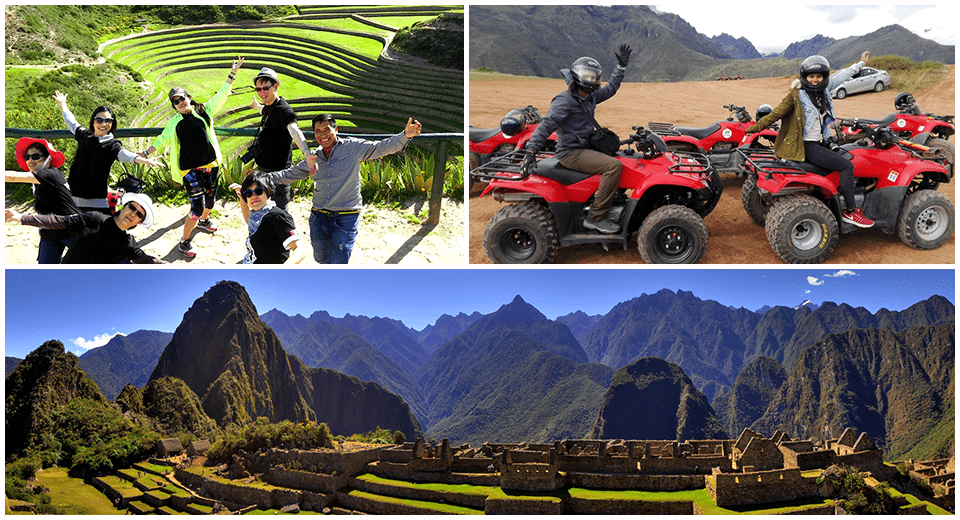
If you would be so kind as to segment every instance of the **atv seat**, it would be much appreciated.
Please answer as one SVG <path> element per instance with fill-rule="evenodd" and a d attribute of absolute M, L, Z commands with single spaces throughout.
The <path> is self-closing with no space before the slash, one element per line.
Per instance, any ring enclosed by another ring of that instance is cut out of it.
<path fill-rule="evenodd" d="M 564 185 L 570 185 L 585 180 L 593 175 L 564 168 L 555 157 L 550 157 L 539 160 L 536 168 L 533 173 L 538 176 L 552 179 Z"/>
<path fill-rule="evenodd" d="M 704 139 L 717 131 L 721 128 L 718 122 L 713 124 L 713 125 L 701 128 L 685 127 L 675 127 L 676 131 L 683 135 L 687 135 L 699 139 Z"/>
<path fill-rule="evenodd" d="M 887 126 L 896 121 L 898 114 L 890 114 L 881 119 L 875 119 L 877 120 L 858 118 L 857 120 L 858 122 L 868 124 L 882 126 Z"/>
<path fill-rule="evenodd" d="M 472 142 L 481 142 L 491 138 L 500 133 L 500 127 L 485 129 L 471 126 L 469 129 L 469 140 Z"/>
<path fill-rule="evenodd" d="M 810 163 L 785 160 L 781 160 L 782 166 L 781 167 L 793 168 L 803 171 L 796 173 L 800 174 L 805 173 L 810 173 L 824 176 L 834 172 L 834 171 L 825 169 Z"/>

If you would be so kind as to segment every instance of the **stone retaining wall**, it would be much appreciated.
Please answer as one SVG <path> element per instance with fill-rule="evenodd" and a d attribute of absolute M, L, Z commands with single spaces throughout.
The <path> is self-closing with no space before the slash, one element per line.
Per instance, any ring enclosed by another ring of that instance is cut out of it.
<path fill-rule="evenodd" d="M 277 467 L 273 467 L 261 475 L 262 480 L 276 486 L 323 493 L 327 494 L 335 492 L 344 487 L 349 478 L 347 474 L 337 475 L 326 475 L 295 470 L 290 470 Z"/>
<path fill-rule="evenodd" d="M 712 476 L 706 477 L 706 486 L 717 505 L 723 507 L 750 505 L 772 502 L 771 497 L 775 497 L 777 502 L 817 496 L 819 488 L 814 478 L 801 477 L 801 469 L 793 469 L 742 473 L 722 473 L 715 471 Z"/>
<path fill-rule="evenodd" d="M 399 480 L 407 480 L 419 482 L 430 482 L 450 484 L 465 484 L 489 486 L 499 486 L 500 480 L 500 473 L 420 473 L 412 471 L 406 464 L 398 464 L 386 462 L 373 463 L 368 466 L 369 472 L 380 477 Z"/>
<path fill-rule="evenodd" d="M 701 475 L 664 475 L 608 474 L 567 472 L 566 477 L 566 482 L 568 486 L 593 489 L 628 490 L 657 491 L 675 491 L 701 489 L 705 487 L 705 477 Z"/>
<path fill-rule="evenodd" d="M 196 490 L 203 491 L 205 495 L 214 497 L 221 502 L 243 505 L 255 505 L 259 508 L 264 509 L 280 508 L 292 504 L 299 504 L 301 509 L 318 511 L 332 502 L 333 496 L 304 490 L 284 489 L 276 489 L 270 490 L 222 482 L 197 475 L 181 469 L 176 469 L 176 478 L 184 484 Z"/>
<path fill-rule="evenodd" d="M 477 509 L 483 509 L 485 505 L 486 495 L 474 495 L 426 490 L 417 488 L 390 485 L 370 482 L 362 479 L 350 478 L 348 482 L 352 487 L 376 494 L 407 499 L 446 503 Z M 344 496 L 339 494 L 338 498 Z"/>
<path fill-rule="evenodd" d="M 484 510 L 487 515 L 497 514 L 510 515 L 559 515 L 564 513 L 564 505 L 562 501 L 558 500 L 554 501 L 548 500 L 519 500 L 509 499 L 487 498 Z"/>
<path fill-rule="evenodd" d="M 565 514 L 613 515 L 695 515 L 693 501 L 641 501 L 619 500 L 587 500 L 570 497 L 566 501 Z"/>

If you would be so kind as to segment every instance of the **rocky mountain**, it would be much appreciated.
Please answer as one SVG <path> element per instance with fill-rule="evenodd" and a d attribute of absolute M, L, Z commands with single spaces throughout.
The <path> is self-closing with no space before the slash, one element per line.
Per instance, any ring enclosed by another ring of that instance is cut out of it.
<path fill-rule="evenodd" d="M 422 434 L 420 426 L 409 407 L 401 398 L 375 383 L 366 383 L 356 378 L 328 369 L 307 367 L 298 357 L 285 353 L 277 336 L 259 317 L 245 290 L 236 282 L 220 282 L 198 299 L 185 314 L 151 376 L 151 381 L 169 376 L 181 379 L 200 397 L 204 411 L 221 425 L 231 422 L 245 423 L 262 416 L 272 421 L 290 420 L 297 421 L 313 420 L 327 423 L 334 434 L 347 434 L 372 430 L 378 426 L 403 432 L 410 439 Z"/>
<path fill-rule="evenodd" d="M 140 330 L 125 336 L 121 335 L 114 336 L 105 346 L 92 349 L 79 357 L 80 367 L 96 382 L 107 399 L 114 400 L 126 383 L 140 387 L 145 385 L 162 352 L 172 336 L 172 333 L 147 330 Z"/>
<path fill-rule="evenodd" d="M 787 377 L 787 373 L 777 361 L 769 357 L 759 356 L 749 363 L 737 377 L 730 391 L 717 397 L 713 402 L 712 406 L 726 431 L 731 437 L 735 437 L 761 417 Z"/>
<path fill-rule="evenodd" d="M 208 438 L 218 431 L 215 421 L 204 412 L 199 397 L 180 379 L 169 377 L 164 377 L 151 381 L 141 389 L 131 384 L 126 385 L 117 396 L 116 401 L 124 412 L 134 415 L 142 415 L 150 420 L 151 427 L 165 436 L 187 433 L 192 433 L 199 438 Z"/>
<path fill-rule="evenodd" d="M 364 381 L 374 381 L 386 389 L 401 396 L 410 406 L 424 427 L 427 415 L 425 399 L 413 375 L 405 368 L 375 348 L 366 340 L 346 327 L 326 321 L 316 321 L 309 324 L 296 339 L 284 345 L 286 351 L 299 357 L 309 366 L 327 368 L 354 376 Z"/>
<path fill-rule="evenodd" d="M 605 394 L 591 436 L 598 439 L 655 439 L 659 440 L 720 439 L 728 437 L 705 395 L 696 389 L 691 380 L 678 365 L 655 357 L 644 357 L 620 368 L 615 372 L 609 388 Z"/>
<path fill-rule="evenodd" d="M 576 431 L 583 423 L 583 411 L 596 407 L 598 402 L 589 396 L 599 397 L 607 386 L 602 382 L 611 369 L 597 366 L 580 367 L 588 358 L 566 326 L 549 319 L 518 296 L 510 303 L 477 321 L 462 333 L 432 353 L 416 376 L 427 400 L 431 427 L 427 433 L 433 437 L 448 437 L 453 442 L 462 442 L 470 437 L 479 440 L 478 432 L 490 432 L 500 439 L 510 438 L 512 442 L 534 437 L 543 438 L 561 431 Z M 532 431 L 523 429 L 527 416 L 550 414 L 549 428 L 541 425 Z M 565 388 L 560 400 L 553 400 L 557 388 Z M 580 435 L 586 434 L 590 424 L 580 430 Z"/>
<path fill-rule="evenodd" d="M 737 59 L 755 59 L 763 57 L 760 53 L 748 39 L 743 37 L 737 39 L 726 33 L 721 34 L 710 38 L 710 40 L 732 58 Z"/>
<path fill-rule="evenodd" d="M 942 45 L 918 35 L 897 24 L 893 24 L 861 36 L 853 36 L 839 40 L 821 35 L 803 41 L 790 44 L 780 55 L 787 59 L 803 59 L 814 54 L 820 54 L 827 58 L 834 69 L 841 68 L 859 60 L 860 54 L 864 51 L 870 51 L 872 56 L 894 55 L 907 57 L 914 61 L 932 61 L 955 65 L 955 46 Z"/>
<path fill-rule="evenodd" d="M 566 325 L 577 340 L 582 344 L 594 327 L 599 323 L 603 316 L 601 315 L 588 315 L 580 310 L 563 316 L 556 317 L 558 318 L 555 320 Z"/>
<path fill-rule="evenodd" d="M 953 324 L 914 327 L 896 332 L 888 328 L 854 329 L 824 337 L 801 352 L 788 377 L 761 417 L 750 428 L 766 436 L 779 429 L 794 438 L 835 438 L 847 427 L 868 433 L 888 456 L 904 453 L 921 442 L 931 445 L 930 456 L 953 454 L 954 433 L 952 424 L 942 424 L 946 416 L 953 422 L 955 371 L 954 367 L 955 341 Z M 937 438 L 929 438 L 936 431 Z"/>
<path fill-rule="evenodd" d="M 302 346 L 298 344 L 304 331 L 315 323 L 322 322 L 342 327 L 364 338 L 367 342 L 394 362 L 400 365 L 410 374 L 414 373 L 427 357 L 427 353 L 414 337 L 412 332 L 399 321 L 386 318 L 345 315 L 343 318 L 334 318 L 325 311 L 316 311 L 308 318 L 298 315 L 291 317 L 274 308 L 260 317 L 264 322 L 275 330 L 285 349 L 294 353 L 305 353 L 310 350 L 309 346 Z M 310 366 L 318 366 L 305 356 L 303 360 Z"/>
<path fill-rule="evenodd" d="M 23 360 L 22 359 L 8 356 L 5 356 L 5 364 L 6 370 L 5 375 L 9 375 Z"/>
<path fill-rule="evenodd" d="M 421 331 L 417 334 L 416 338 L 428 353 L 435 351 L 438 347 L 449 341 L 461 333 L 478 320 L 484 316 L 477 311 L 469 315 L 462 312 L 455 316 L 444 314 L 439 317 L 434 324 L 428 325 Z"/>
<path fill-rule="evenodd" d="M 827 335 L 857 328 L 863 329 L 885 327 L 898 331 L 911 327 L 944 323 L 953 323 L 955 319 L 955 307 L 945 297 L 934 296 L 900 311 L 880 310 L 875 313 L 861 307 L 825 302 L 815 310 L 802 306 L 798 309 L 776 308 L 764 314 L 751 335 L 745 339 L 745 358 L 750 359 L 759 355 L 771 357 L 778 361 L 789 371 L 802 350 Z"/>
<path fill-rule="evenodd" d="M 898 25 L 888 26 L 868 34 L 837 40 L 822 36 L 791 44 L 779 57 L 762 58 L 752 43 L 745 38 L 735 39 L 725 33 L 709 39 L 676 14 L 658 12 L 649 6 L 635 5 L 604 6 L 598 5 L 472 5 L 470 9 L 470 69 L 485 68 L 507 74 L 559 78 L 559 70 L 568 67 L 577 56 L 591 56 L 599 60 L 607 78 L 616 64 L 614 53 L 621 43 L 630 44 L 634 51 L 624 79 L 629 82 L 690 81 L 704 80 L 729 75 L 734 71 L 749 72 L 749 77 L 770 77 L 796 73 L 798 61 L 812 54 L 823 54 L 837 68 L 856 61 L 863 50 L 870 50 L 874 56 L 889 55 L 905 56 L 915 61 L 938 61 L 948 64 L 955 64 L 955 46 L 942 45 L 917 35 Z M 751 59 L 749 66 L 737 61 Z"/>
<path fill-rule="evenodd" d="M 50 434 L 55 413 L 74 399 L 87 399 L 101 403 L 106 401 L 95 382 L 81 370 L 76 356 L 66 351 L 60 341 L 52 340 L 46 342 L 32 352 L 5 378 L 5 411 L 6 429 L 5 445 L 7 458 L 19 454 L 28 447 L 41 445 L 43 434 Z"/>
<path fill-rule="evenodd" d="M 733 309 L 710 300 L 704 301 L 685 291 L 674 292 L 664 289 L 652 295 L 644 295 L 619 304 L 600 320 L 583 344 L 590 361 L 602 363 L 616 369 L 642 357 L 658 357 L 681 365 L 684 371 L 710 399 L 728 390 L 744 365 L 745 339 L 760 320 L 760 316 L 745 309 Z"/>

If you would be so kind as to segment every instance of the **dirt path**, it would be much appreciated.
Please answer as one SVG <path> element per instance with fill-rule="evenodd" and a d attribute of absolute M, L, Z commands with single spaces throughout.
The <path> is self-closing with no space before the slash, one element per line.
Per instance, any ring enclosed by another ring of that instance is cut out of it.
<path fill-rule="evenodd" d="M 621 135 L 627 135 L 633 125 L 647 126 L 648 122 L 671 122 L 683 126 L 706 126 L 727 116 L 726 104 L 745 106 L 752 114 L 763 102 L 775 107 L 787 92 L 791 79 L 786 77 L 749 80 L 671 83 L 624 83 L 615 97 L 598 106 L 596 119 Z M 742 180 L 731 174 L 723 174 L 724 193 L 718 206 L 705 220 L 709 233 L 708 249 L 702 263 L 727 264 L 753 264 L 782 263 L 767 242 L 764 230 L 747 216 L 740 203 Z M 495 127 L 506 112 L 515 107 L 531 104 L 545 114 L 553 96 L 566 87 L 561 80 L 501 76 L 491 79 L 470 75 L 470 125 L 488 128 Z M 955 264 L 955 235 L 937 250 L 917 251 L 903 244 L 897 236 L 872 229 L 841 236 L 837 248 L 826 262 L 840 264 Z M 561 248 L 557 263 L 580 264 L 642 264 L 635 239 L 625 252 L 621 247 L 612 247 L 606 252 L 600 244 Z M 490 218 L 502 205 L 489 197 L 479 198 L 476 186 L 469 196 L 469 262 L 473 264 L 490 264 L 482 245 L 484 229 Z M 895 111 L 893 105 L 896 89 L 882 92 L 853 95 L 834 102 L 838 117 L 879 118 Z M 955 114 L 954 66 L 946 78 L 926 91 L 912 93 L 925 113 Z M 955 183 L 939 187 L 955 203 Z"/>
<path fill-rule="evenodd" d="M 371 205 L 365 206 L 361 214 L 359 233 L 350 264 L 374 264 L 425 265 L 465 264 L 466 260 L 466 247 L 463 234 L 465 224 L 463 203 L 444 198 L 441 205 L 441 218 L 437 227 L 431 230 L 419 223 L 426 221 L 430 206 L 425 201 L 410 201 L 400 209 L 379 208 Z M 215 235 L 195 231 L 193 242 L 197 257 L 188 263 L 177 251 L 176 246 L 182 235 L 183 219 L 187 212 L 187 205 L 175 207 L 158 205 L 155 223 L 150 229 L 139 227 L 132 231 L 139 244 L 147 253 L 177 264 L 237 264 L 245 253 L 246 226 L 242 218 L 238 204 L 234 201 L 217 201 L 213 218 L 219 228 Z M 5 263 L 10 264 L 35 264 L 39 237 L 35 228 L 12 223 L 5 223 Z M 308 220 L 311 204 L 309 200 L 297 200 L 287 208 L 294 217 L 302 245 L 307 248 L 307 258 L 302 265 L 315 265 L 310 247 Z M 29 205 L 15 205 L 7 202 L 6 206 L 22 212 L 32 212 Z"/>

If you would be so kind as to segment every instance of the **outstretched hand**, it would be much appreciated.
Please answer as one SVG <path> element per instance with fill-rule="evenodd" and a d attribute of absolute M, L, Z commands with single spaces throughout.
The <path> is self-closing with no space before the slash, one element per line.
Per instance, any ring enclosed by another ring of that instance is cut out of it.
<path fill-rule="evenodd" d="M 60 107 L 62 111 L 66 106 L 67 100 L 67 96 L 58 90 L 56 90 L 53 96 L 53 98 L 57 103 Z"/>
<path fill-rule="evenodd" d="M 21 215 L 16 211 L 12 209 L 5 209 L 5 222 L 19 222 Z"/>
<path fill-rule="evenodd" d="M 244 57 L 238 57 L 238 60 L 233 62 L 231 72 L 233 74 L 235 74 L 242 65 L 244 61 Z"/>
<path fill-rule="evenodd" d="M 626 67 L 629 61 L 629 59 L 632 53 L 631 47 L 623 43 L 615 54 L 617 60 L 620 67 Z"/>
<path fill-rule="evenodd" d="M 870 56 L 870 52 L 868 51 L 866 51 L 862 53 L 861 57 L 861 61 L 865 62 L 863 63 L 866 64 L 867 64 Z"/>
<path fill-rule="evenodd" d="M 404 131 L 407 138 L 412 138 L 420 135 L 422 129 L 422 125 L 419 121 L 415 120 L 411 117 L 409 118 Z"/>

